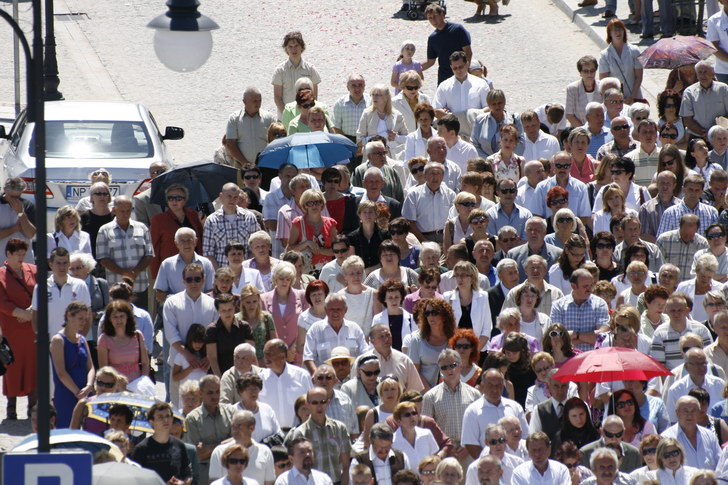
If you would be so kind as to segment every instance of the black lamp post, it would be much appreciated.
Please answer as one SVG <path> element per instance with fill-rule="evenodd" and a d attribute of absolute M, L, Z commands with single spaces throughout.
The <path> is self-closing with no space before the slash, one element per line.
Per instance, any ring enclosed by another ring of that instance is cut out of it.
<path fill-rule="evenodd" d="M 60 83 L 58 72 L 56 53 L 56 46 L 54 32 L 54 7 L 53 0 L 45 0 L 45 44 L 44 63 L 45 79 L 44 86 L 45 100 L 49 101 L 64 100 L 62 93 L 57 90 Z"/>
<path fill-rule="evenodd" d="M 37 237 L 36 250 L 42 263 L 47 253 L 46 228 L 46 203 L 45 188 L 46 184 L 45 155 L 46 149 L 44 107 L 44 74 L 41 0 L 32 0 L 33 32 L 33 47 L 32 54 L 27 40 L 21 28 L 8 13 L 0 8 L 0 16 L 8 22 L 20 41 L 26 58 L 26 69 L 28 121 L 34 124 L 35 162 L 35 195 L 36 215 L 35 222 Z M 42 296 L 38 298 L 37 321 L 37 382 L 38 452 L 50 452 L 50 387 L 48 377 L 50 373 L 49 359 L 48 306 L 47 298 Z M 37 267 L 37 295 L 47 295 L 47 264 L 40 263 Z"/>

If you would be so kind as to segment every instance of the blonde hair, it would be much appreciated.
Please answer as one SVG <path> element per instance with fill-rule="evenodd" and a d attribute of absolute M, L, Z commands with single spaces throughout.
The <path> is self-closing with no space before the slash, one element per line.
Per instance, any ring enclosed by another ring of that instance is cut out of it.
<path fill-rule="evenodd" d="M 476 202 L 476 197 L 472 193 L 466 192 L 459 192 L 456 196 L 454 200 L 454 204 L 459 204 L 463 202 L 469 201 Z"/>
<path fill-rule="evenodd" d="M 401 74 L 400 73 L 399 84 L 400 89 L 404 89 L 405 85 L 412 85 L 417 84 L 418 88 L 422 86 L 422 81 L 419 75 L 416 71 L 412 70 L 408 70 Z"/>
<path fill-rule="evenodd" d="M 56 213 L 55 218 L 55 232 L 61 232 L 64 219 L 68 217 L 72 218 L 76 221 L 76 225 L 75 232 L 81 232 L 81 222 L 79 214 L 73 206 L 69 205 L 66 205 L 59 208 Z"/>
<path fill-rule="evenodd" d="M 263 242 L 269 245 L 272 245 L 272 240 L 270 236 L 266 231 L 261 230 L 257 231 L 250 235 L 248 242 L 251 247 L 255 243 L 259 242 Z"/>
<path fill-rule="evenodd" d="M 286 261 L 280 261 L 274 268 L 271 276 L 271 280 L 274 286 L 275 286 L 280 278 L 287 278 L 291 279 L 291 282 L 295 281 L 297 276 L 296 268 L 293 264 Z"/>
<path fill-rule="evenodd" d="M 352 256 L 347 257 L 344 261 L 341 266 L 341 274 L 346 273 L 351 268 L 357 268 L 363 271 L 365 268 L 365 264 L 362 258 L 353 254 Z"/>
<path fill-rule="evenodd" d="M 260 321 L 262 314 L 262 305 L 260 300 L 260 296 L 261 292 L 254 286 L 249 284 L 243 287 L 240 293 L 240 312 L 245 320 L 249 322 L 252 321 Z M 255 315 L 249 315 L 246 311 L 244 305 L 242 304 L 242 300 L 253 295 L 258 296 L 258 303 L 257 310 Z"/>
<path fill-rule="evenodd" d="M 386 103 L 384 109 L 384 113 L 388 116 L 392 114 L 392 108 L 391 95 L 388 87 L 383 84 L 377 84 L 370 90 L 370 95 L 373 97 L 375 93 L 380 94 L 386 99 Z M 377 110 L 373 102 L 372 104 L 368 109 L 373 112 Z"/>
<path fill-rule="evenodd" d="M 298 205 L 302 208 L 305 213 L 309 212 L 308 211 L 306 204 L 311 201 L 320 201 L 323 205 L 325 207 L 326 202 L 322 192 L 316 189 L 308 189 L 302 194 Z"/>
<path fill-rule="evenodd" d="M 453 277 L 458 271 L 467 272 L 471 277 L 471 289 L 473 292 L 477 292 L 479 288 L 479 273 L 475 265 L 468 261 L 458 261 L 453 268 Z"/>

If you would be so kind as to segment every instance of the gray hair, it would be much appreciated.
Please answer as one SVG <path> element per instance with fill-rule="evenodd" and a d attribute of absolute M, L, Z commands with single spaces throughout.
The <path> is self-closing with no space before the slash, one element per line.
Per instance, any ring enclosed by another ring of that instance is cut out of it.
<path fill-rule="evenodd" d="M 356 80 L 360 80 L 365 81 L 365 80 L 362 74 L 358 73 L 351 73 L 347 78 L 347 84 L 352 81 Z"/>
<path fill-rule="evenodd" d="M 350 267 L 357 267 L 362 269 L 362 272 L 365 268 L 365 264 L 362 258 L 353 254 L 352 256 L 347 257 L 344 261 L 341 266 L 341 273 L 347 272 Z"/>
<path fill-rule="evenodd" d="M 439 244 L 431 241 L 421 243 L 420 260 L 420 264 L 423 253 L 427 250 L 434 252 L 438 255 L 438 259 L 442 255 L 442 251 Z"/>
<path fill-rule="evenodd" d="M 603 458 L 607 458 L 612 459 L 614 463 L 617 468 L 619 465 L 619 458 L 615 450 L 605 447 L 599 447 L 591 455 L 589 460 L 590 468 L 594 471 L 596 461 Z"/>
<path fill-rule="evenodd" d="M 209 385 L 215 384 L 220 385 L 220 378 L 213 374 L 209 374 L 204 376 L 199 380 L 199 384 L 201 391 Z"/>
<path fill-rule="evenodd" d="M 27 186 L 26 182 L 19 177 L 11 177 L 6 180 L 3 187 L 5 192 L 23 192 Z"/>
<path fill-rule="evenodd" d="M 254 346 L 248 343 L 243 343 L 238 345 L 234 348 L 233 355 L 240 354 L 256 355 L 256 350 Z"/>
<path fill-rule="evenodd" d="M 382 147 L 380 148 L 386 149 L 386 148 L 383 142 L 376 140 L 378 141 L 370 141 L 365 145 L 364 152 L 364 156 L 367 156 L 370 152 L 373 149 L 377 147 Z"/>
<path fill-rule="evenodd" d="M 705 308 L 708 299 L 714 300 L 718 300 L 724 304 L 726 303 L 726 299 L 724 293 L 720 290 L 711 290 L 706 293 L 703 299 L 703 305 Z"/>
<path fill-rule="evenodd" d="M 365 171 L 363 176 L 362 179 L 364 181 L 372 177 L 377 176 L 384 180 L 384 176 L 381 169 L 377 168 L 378 167 L 371 166 Z"/>
<path fill-rule="evenodd" d="M 488 455 L 481 456 L 478 461 L 478 467 L 481 463 L 490 462 L 496 466 L 496 467 L 500 468 L 502 467 L 502 463 L 500 459 L 494 455 L 492 455 L 488 454 Z"/>
<path fill-rule="evenodd" d="M 188 380 L 183 383 L 179 388 L 179 395 L 184 396 L 192 394 L 197 394 L 201 392 L 200 390 L 199 381 L 195 380 Z"/>
<path fill-rule="evenodd" d="M 510 233 L 518 235 L 519 234 L 515 227 L 507 225 L 503 226 L 498 230 L 497 234 L 498 238 L 507 233 Z"/>
<path fill-rule="evenodd" d="M 598 109 L 604 112 L 604 106 L 600 103 L 596 101 L 588 102 L 585 108 L 585 112 L 586 114 L 590 114 L 594 111 Z"/>
<path fill-rule="evenodd" d="M 294 84 L 294 91 L 298 91 L 301 87 L 305 85 L 310 86 L 311 90 L 312 88 L 313 90 L 314 84 L 310 78 L 305 76 L 303 77 L 298 78 Z"/>
<path fill-rule="evenodd" d="M 94 270 L 97 264 L 96 261 L 90 253 L 75 252 L 70 255 L 70 262 L 78 261 L 90 272 Z"/>
<path fill-rule="evenodd" d="M 281 261 L 273 268 L 272 272 L 271 279 L 274 285 L 276 281 L 280 278 L 285 278 L 287 277 L 294 281 L 297 275 L 295 266 L 291 263 L 286 261 Z"/>
<path fill-rule="evenodd" d="M 260 89 L 255 86 L 250 86 L 246 87 L 243 93 L 243 99 L 247 98 L 250 95 L 257 95 L 262 96 Z"/>
<path fill-rule="evenodd" d="M 254 414 L 250 411 L 246 409 L 247 410 L 236 411 L 231 421 L 239 420 L 242 421 L 242 424 L 248 426 L 256 424 L 256 419 Z"/>
<path fill-rule="evenodd" d="M 191 236 L 195 238 L 196 240 L 197 236 L 194 230 L 188 227 L 181 227 L 175 232 L 174 239 L 175 242 L 179 242 L 180 238 L 184 236 Z"/>
<path fill-rule="evenodd" d="M 531 264 L 535 263 L 539 264 L 548 271 L 548 263 L 546 259 L 539 255 L 535 254 L 528 257 L 525 262 L 524 267 L 526 267 Z"/>
<path fill-rule="evenodd" d="M 715 273 L 718 268 L 718 260 L 713 254 L 709 253 L 704 253 L 697 258 L 695 265 L 695 269 L 696 273 L 707 271 Z"/>
<path fill-rule="evenodd" d="M 505 258 L 501 260 L 497 264 L 496 268 L 496 272 L 499 276 L 501 272 L 502 271 L 509 268 L 513 268 L 518 269 L 518 263 L 514 260 L 509 258 Z"/>
<path fill-rule="evenodd" d="M 547 224 L 545 219 L 539 216 L 532 216 L 526 221 L 526 225 L 527 225 L 532 222 L 536 222 L 540 223 L 544 231 L 548 230 L 547 229 Z"/>
<path fill-rule="evenodd" d="M 263 242 L 269 245 L 272 245 L 272 240 L 270 236 L 267 231 L 259 230 L 261 231 L 257 231 L 250 235 L 248 242 L 251 246 L 257 242 Z"/>
<path fill-rule="evenodd" d="M 614 88 L 621 91 L 621 82 L 618 78 L 614 77 L 607 77 L 599 81 L 599 91 L 603 98 L 605 92 L 610 88 Z"/>
<path fill-rule="evenodd" d="M 438 464 L 436 468 L 436 476 L 438 477 L 448 468 L 452 468 L 456 469 L 459 475 L 460 479 L 462 479 L 464 475 L 463 469 L 457 459 L 453 457 L 447 457 Z"/>
<path fill-rule="evenodd" d="M 434 161 L 429 161 L 425 164 L 424 173 L 426 174 L 430 171 L 434 169 L 438 169 L 445 173 L 445 167 L 442 163 Z M 429 139 L 432 140 L 433 136 Z"/>
<path fill-rule="evenodd" d="M 427 140 L 426 147 L 428 150 L 432 144 L 441 142 L 445 142 L 444 138 L 440 136 L 432 136 Z"/>
<path fill-rule="evenodd" d="M 446 359 L 451 358 L 455 359 L 459 364 L 462 364 L 462 358 L 458 352 L 451 348 L 446 348 L 441 351 L 438 357 L 438 365 L 442 361 Z"/>
<path fill-rule="evenodd" d="M 503 309 L 497 317 L 496 322 L 498 328 L 500 328 L 503 323 L 512 318 L 515 318 L 520 324 L 521 318 L 521 314 L 518 308 L 512 307 L 514 308 L 509 308 Z"/>
<path fill-rule="evenodd" d="M 630 118 L 634 118 L 636 116 L 641 114 L 650 117 L 650 109 L 648 105 L 644 103 L 634 103 L 630 108 L 629 112 Z"/>
<path fill-rule="evenodd" d="M 485 431 L 485 437 L 486 437 L 493 433 L 501 433 L 505 435 L 506 433 L 505 429 L 502 425 L 495 423 L 493 423 L 488 425 Z"/>
<path fill-rule="evenodd" d="M 621 96 L 622 94 L 620 90 L 615 88 L 610 87 L 603 92 L 603 97 L 605 100 L 610 97 L 616 95 L 617 95 Z"/>
<path fill-rule="evenodd" d="M 712 142 L 714 137 L 720 133 L 728 133 L 728 129 L 720 125 L 713 125 L 708 131 L 708 139 Z"/>
<path fill-rule="evenodd" d="M 178 183 L 174 183 L 167 187 L 164 192 L 166 197 L 171 191 L 175 190 L 179 190 L 183 192 L 185 196 L 185 198 L 189 198 L 189 190 L 185 185 Z"/>
<path fill-rule="evenodd" d="M 393 441 L 393 433 L 391 428 L 385 423 L 381 422 L 372 426 L 369 438 L 371 444 L 374 440 Z"/>
<path fill-rule="evenodd" d="M 701 68 L 706 67 L 710 69 L 710 70 L 714 72 L 715 70 L 715 66 L 711 59 L 705 59 L 696 63 L 694 68 L 696 72 Z"/>
<path fill-rule="evenodd" d="M 305 182 L 306 183 L 310 186 L 311 183 L 308 177 L 304 174 L 298 174 L 291 179 L 289 183 L 289 188 L 291 191 L 295 190 L 295 189 L 299 183 Z"/>
<path fill-rule="evenodd" d="M 344 295 L 337 293 L 331 293 L 326 297 L 325 302 L 325 307 L 327 307 L 331 304 L 337 302 L 343 302 L 346 307 L 346 299 Z"/>

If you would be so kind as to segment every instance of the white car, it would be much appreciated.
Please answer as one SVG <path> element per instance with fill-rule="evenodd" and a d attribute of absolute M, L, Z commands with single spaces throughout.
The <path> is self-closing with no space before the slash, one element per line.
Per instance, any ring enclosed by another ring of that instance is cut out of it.
<path fill-rule="evenodd" d="M 48 208 L 48 230 L 52 232 L 55 212 L 58 208 L 68 204 L 75 206 L 81 198 L 89 195 L 91 173 L 100 168 L 106 168 L 112 175 L 110 189 L 113 196 L 125 195 L 132 197 L 149 187 L 149 167 L 152 162 L 165 161 L 171 169 L 174 165 L 174 159 L 163 140 L 179 140 L 185 135 L 182 128 L 167 126 L 163 135 L 148 109 L 137 103 L 89 101 L 54 101 L 45 103 L 46 133 L 46 200 Z M 0 154 L 4 143 L 5 149 L 0 170 L 0 186 L 9 177 L 21 177 L 28 185 L 24 196 L 33 200 L 35 188 L 35 151 L 33 133 L 34 124 L 27 121 L 27 112 L 23 110 L 15 121 L 9 133 L 0 125 Z"/>

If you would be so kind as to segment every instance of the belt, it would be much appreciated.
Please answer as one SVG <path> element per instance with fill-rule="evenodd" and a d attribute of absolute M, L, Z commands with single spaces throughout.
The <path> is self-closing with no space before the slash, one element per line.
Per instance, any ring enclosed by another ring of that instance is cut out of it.
<path fill-rule="evenodd" d="M 427 232 L 422 232 L 423 235 L 439 235 L 443 234 L 444 231 L 442 230 L 437 230 L 433 231 Z"/>

